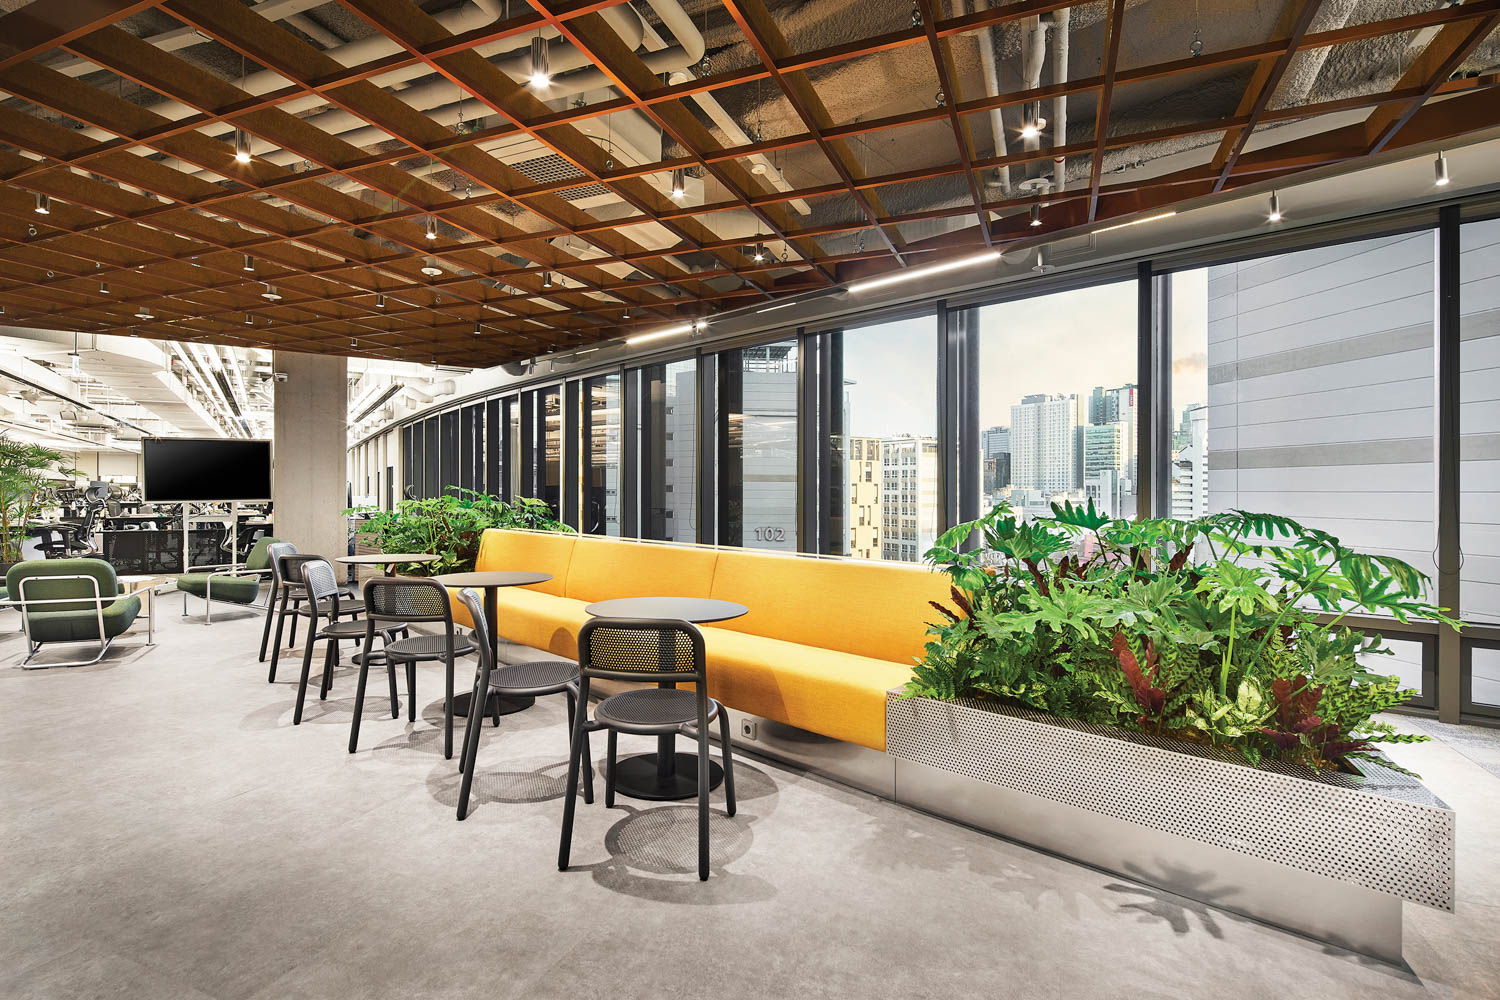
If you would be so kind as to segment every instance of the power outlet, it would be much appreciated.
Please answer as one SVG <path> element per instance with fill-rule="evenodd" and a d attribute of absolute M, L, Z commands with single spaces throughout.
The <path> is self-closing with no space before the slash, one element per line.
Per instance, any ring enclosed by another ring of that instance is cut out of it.
<path fill-rule="evenodd" d="M 755 720 L 746 718 L 741 720 L 740 727 L 740 735 L 744 739 L 753 741 L 757 739 L 758 725 Z"/>

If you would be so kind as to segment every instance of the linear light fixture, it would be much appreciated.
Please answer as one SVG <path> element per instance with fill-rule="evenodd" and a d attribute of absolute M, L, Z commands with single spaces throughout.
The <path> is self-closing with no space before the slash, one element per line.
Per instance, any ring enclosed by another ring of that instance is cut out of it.
<path fill-rule="evenodd" d="M 1177 214 L 1175 210 L 1170 210 L 1158 214 L 1126 221 L 1101 228 L 1094 231 L 1095 235 L 1120 229 L 1173 217 Z"/>
<path fill-rule="evenodd" d="M 852 283 L 848 288 L 849 293 L 857 293 L 959 269 L 997 260 L 1002 256 L 999 250 L 991 249 L 976 254 L 934 264 L 900 271 Z"/>
<path fill-rule="evenodd" d="M 686 323 L 655 331 L 636 335 L 626 338 L 625 344 L 629 345 L 692 332 L 698 326 L 694 323 Z"/>
<path fill-rule="evenodd" d="M 798 304 L 798 300 L 790 299 L 785 301 L 776 303 L 757 309 L 755 313 L 761 314 L 789 307 Z"/>

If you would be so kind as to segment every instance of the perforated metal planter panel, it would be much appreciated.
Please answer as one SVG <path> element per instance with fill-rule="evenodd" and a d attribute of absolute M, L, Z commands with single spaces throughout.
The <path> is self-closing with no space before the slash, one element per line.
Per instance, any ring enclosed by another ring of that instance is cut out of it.
<path fill-rule="evenodd" d="M 892 692 L 887 701 L 887 749 L 890 754 L 1005 788 L 1445 910 L 1453 909 L 1455 814 L 1415 779 L 1380 765 L 1362 765 L 1365 777 L 1283 766 L 1258 769 L 1216 758 L 1215 750 L 1174 740 L 1131 733 L 972 700 L 953 702 L 901 698 Z"/>

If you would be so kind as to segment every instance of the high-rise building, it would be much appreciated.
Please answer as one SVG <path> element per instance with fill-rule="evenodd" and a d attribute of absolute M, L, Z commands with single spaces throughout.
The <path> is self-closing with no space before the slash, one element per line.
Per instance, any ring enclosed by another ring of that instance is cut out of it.
<path fill-rule="evenodd" d="M 1133 504 L 1127 505 L 1123 497 L 1128 488 L 1128 438 L 1131 428 L 1125 421 L 1087 424 L 1083 429 L 1083 468 L 1085 496 L 1095 500 L 1096 506 L 1111 516 L 1120 517 L 1133 512 Z"/>
<path fill-rule="evenodd" d="M 995 426 L 981 432 L 981 454 L 983 475 L 982 489 L 986 494 L 1008 487 L 1011 483 L 1010 428 L 1003 426 Z"/>
<path fill-rule="evenodd" d="M 881 490 L 884 473 L 882 466 L 882 444 L 880 438 L 851 436 L 847 441 L 848 453 L 847 459 L 849 508 L 848 528 L 849 540 L 847 554 L 861 559 L 882 559 L 881 536 L 883 513 L 881 499 Z"/>
<path fill-rule="evenodd" d="M 1187 445 L 1178 450 L 1172 466 L 1171 501 L 1171 513 L 1174 518 L 1189 519 L 1205 516 L 1208 512 L 1208 491 L 1207 407 L 1201 404 L 1191 404 L 1184 409 L 1182 419 Z"/>
<path fill-rule="evenodd" d="M 742 349 L 739 360 L 742 367 L 742 400 L 738 419 L 732 418 L 730 436 L 738 433 L 741 459 L 743 542 L 744 546 L 795 551 L 797 543 L 797 360 L 795 344 L 779 343 Z"/>
<path fill-rule="evenodd" d="M 1087 411 L 1087 423 L 1092 425 L 1118 423 L 1125 424 L 1122 443 L 1121 461 L 1117 466 L 1123 478 L 1133 485 L 1137 479 L 1136 450 L 1138 419 L 1138 389 L 1134 384 L 1108 389 L 1096 386 L 1088 398 Z"/>
<path fill-rule="evenodd" d="M 1082 484 L 1081 398 L 1075 394 L 1034 394 L 1023 397 L 1020 403 L 1011 406 L 1009 442 L 1011 450 L 1011 486 L 1053 495 L 1079 490 Z"/>
<path fill-rule="evenodd" d="M 938 527 L 938 496 L 939 474 L 937 441 L 934 437 L 908 435 L 882 439 L 881 446 L 882 486 L 881 491 L 881 553 L 884 560 L 918 562 L 936 540 Z"/>

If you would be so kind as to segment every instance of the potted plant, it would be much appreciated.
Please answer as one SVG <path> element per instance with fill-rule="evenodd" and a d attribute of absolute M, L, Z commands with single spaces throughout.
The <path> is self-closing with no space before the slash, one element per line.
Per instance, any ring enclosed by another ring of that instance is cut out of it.
<path fill-rule="evenodd" d="M 401 567 L 411 575 L 431 576 L 473 570 L 483 532 L 486 528 L 511 528 L 565 532 L 574 530 L 554 517 L 551 507 L 544 500 L 521 497 L 507 502 L 491 495 L 453 487 L 454 492 L 431 498 L 402 500 L 391 510 L 370 507 L 346 509 L 345 516 L 362 518 L 359 531 L 385 552 L 428 552 L 440 556 L 437 561 Z"/>
<path fill-rule="evenodd" d="M 0 434 L 0 579 L 17 562 L 23 560 L 23 548 L 32 521 L 40 507 L 39 498 L 49 482 L 49 474 L 67 476 L 75 474 L 76 470 L 62 467 L 63 454 L 38 445 L 23 442 Z"/>

